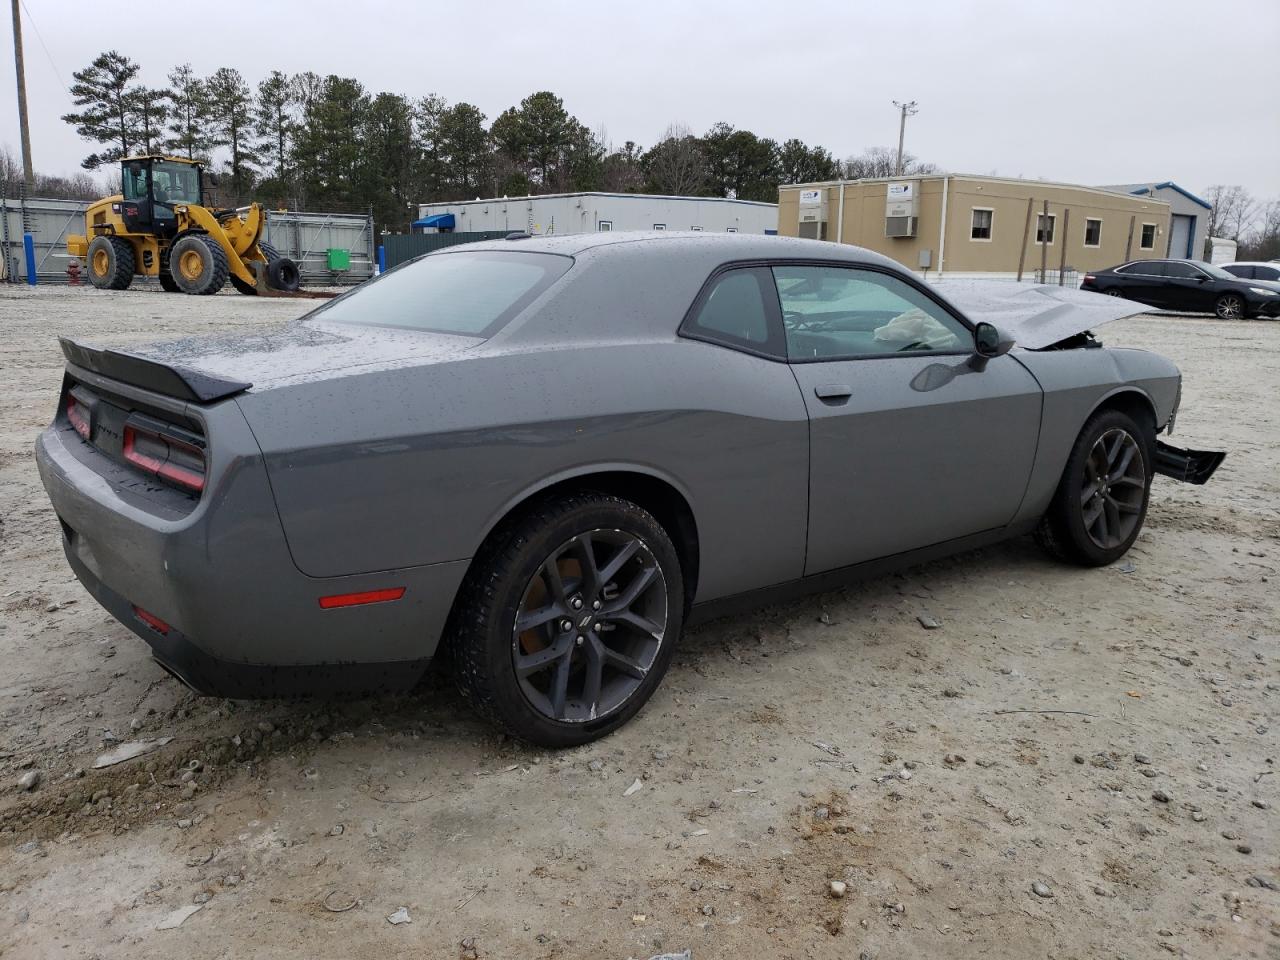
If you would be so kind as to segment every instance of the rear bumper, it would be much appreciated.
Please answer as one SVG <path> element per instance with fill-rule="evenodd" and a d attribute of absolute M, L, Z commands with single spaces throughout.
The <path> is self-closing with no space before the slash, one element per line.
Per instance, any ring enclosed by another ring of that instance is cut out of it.
<path fill-rule="evenodd" d="M 238 663 L 221 659 L 207 652 L 174 627 L 162 631 L 144 622 L 129 601 L 101 582 L 75 554 L 68 540 L 64 539 L 64 548 L 72 570 L 85 588 L 106 610 L 148 644 L 156 661 L 184 684 L 199 694 L 240 699 L 265 699 L 317 694 L 390 692 L 410 689 L 419 681 L 431 658 L 387 662 L 281 665 Z"/>
<path fill-rule="evenodd" d="M 88 591 L 116 618 L 149 643 L 160 662 L 198 691 L 217 695 L 263 697 L 335 690 L 369 690 L 412 686 L 434 653 L 468 562 L 460 561 L 332 578 L 309 578 L 293 565 L 256 444 L 235 404 L 228 404 L 215 431 L 222 460 L 200 502 L 185 515 L 153 510 L 96 467 L 72 430 L 50 427 L 35 444 L 40 475 L 62 527 L 63 546 L 72 569 Z M 405 587 L 398 601 L 322 610 L 319 597 L 389 588 Z M 136 615 L 135 605 L 169 626 L 167 634 L 154 630 Z"/>

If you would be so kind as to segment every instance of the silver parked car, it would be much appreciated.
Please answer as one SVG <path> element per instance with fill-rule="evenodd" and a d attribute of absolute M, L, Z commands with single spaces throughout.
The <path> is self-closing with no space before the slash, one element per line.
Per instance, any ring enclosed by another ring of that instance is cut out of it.
<path fill-rule="evenodd" d="M 453 247 L 400 266 L 274 333 L 176 341 L 126 353 L 63 341 L 66 370 L 58 415 L 37 441 L 37 459 L 74 573 L 108 610 L 149 643 L 163 666 L 197 690 L 242 698 L 308 690 L 409 688 L 444 648 L 463 691 L 480 712 L 515 734 L 546 746 L 585 743 L 624 724 L 655 691 L 685 625 L 752 601 L 782 598 L 1033 531 L 1056 557 L 1087 566 L 1114 562 L 1139 536 L 1155 472 L 1204 483 L 1224 455 L 1175 450 L 1155 438 L 1174 424 L 1181 378 L 1171 362 L 1145 351 L 1102 348 L 1090 330 L 1141 308 L 1127 301 L 1058 288 L 995 283 L 928 286 L 888 259 L 853 247 L 774 237 L 617 233 L 485 242 Z"/>

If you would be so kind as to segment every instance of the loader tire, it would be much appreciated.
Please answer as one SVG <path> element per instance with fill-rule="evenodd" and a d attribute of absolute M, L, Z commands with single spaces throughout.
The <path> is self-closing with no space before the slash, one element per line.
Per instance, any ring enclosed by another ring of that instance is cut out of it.
<path fill-rule="evenodd" d="M 160 254 L 160 263 L 158 271 L 158 279 L 161 287 L 164 292 L 174 293 L 181 292 L 169 269 L 168 262 L 169 251 L 165 250 Z"/>
<path fill-rule="evenodd" d="M 97 236 L 91 241 L 87 253 L 89 279 L 97 289 L 123 290 L 129 288 L 134 275 L 136 264 L 133 248 L 127 241 L 117 237 Z"/>
<path fill-rule="evenodd" d="M 203 234 L 187 234 L 177 239 L 169 249 L 169 264 L 172 278 L 182 292 L 193 295 L 208 295 L 218 293 L 226 283 L 229 273 L 229 266 L 225 253 L 215 241 Z"/>
<path fill-rule="evenodd" d="M 296 263 L 288 258 L 277 257 L 270 260 L 267 268 L 268 284 L 274 289 L 285 291 L 297 291 L 300 286 L 300 271 Z"/>
<path fill-rule="evenodd" d="M 267 265 L 280 257 L 275 247 L 260 240 L 257 245 L 259 250 L 263 257 L 263 261 L 245 261 L 251 272 L 254 272 L 253 262 L 262 262 Z M 240 294 L 252 296 L 258 293 L 256 285 L 250 285 L 232 273 L 229 277 L 230 282 Z"/>

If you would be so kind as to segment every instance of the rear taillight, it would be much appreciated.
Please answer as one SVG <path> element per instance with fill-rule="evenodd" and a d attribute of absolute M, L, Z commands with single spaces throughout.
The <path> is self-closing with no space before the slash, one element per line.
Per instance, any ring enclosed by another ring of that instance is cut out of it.
<path fill-rule="evenodd" d="M 1086 274 L 1083 278 L 1083 283 L 1091 283 L 1095 281 L 1096 277 L 1090 274 Z"/>
<path fill-rule="evenodd" d="M 66 400 L 66 413 L 69 421 L 79 436 L 86 441 L 90 439 L 90 422 L 87 408 L 72 395 L 68 394 Z"/>
<path fill-rule="evenodd" d="M 200 493 L 204 488 L 206 465 L 204 449 L 196 443 L 183 438 L 160 425 L 152 426 L 132 416 L 124 426 L 122 448 L 124 459 L 137 468 L 190 492 Z"/>

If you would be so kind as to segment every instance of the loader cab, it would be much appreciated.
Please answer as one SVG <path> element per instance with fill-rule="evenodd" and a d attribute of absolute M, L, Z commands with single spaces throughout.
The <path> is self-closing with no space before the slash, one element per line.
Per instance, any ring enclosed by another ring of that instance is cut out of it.
<path fill-rule="evenodd" d="M 122 161 L 122 195 L 121 214 L 128 232 L 147 234 L 165 237 L 174 235 L 177 229 L 177 217 L 175 207 L 181 205 L 202 205 L 203 200 L 200 165 L 158 157 L 134 157 Z"/>

